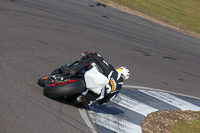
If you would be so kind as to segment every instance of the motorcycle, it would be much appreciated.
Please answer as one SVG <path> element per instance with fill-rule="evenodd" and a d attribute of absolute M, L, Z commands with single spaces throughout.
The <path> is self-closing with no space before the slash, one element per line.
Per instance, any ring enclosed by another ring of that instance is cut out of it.
<path fill-rule="evenodd" d="M 46 76 L 43 77 L 38 80 L 38 85 L 39 85 L 44 88 L 43 92 L 45 96 L 49 97 L 50 98 L 61 98 L 63 97 L 71 99 L 75 99 L 83 92 L 88 91 L 92 91 L 98 94 L 100 94 L 103 87 L 104 87 L 109 83 L 109 79 L 101 73 L 101 69 L 98 67 L 96 63 L 91 63 L 84 68 L 80 70 L 77 74 L 73 75 L 67 74 L 60 76 L 60 74 L 57 74 L 56 71 L 61 71 L 61 68 L 58 68 L 51 73 L 50 75 Z M 75 64 L 79 62 L 77 61 L 71 64 L 67 64 L 66 67 L 67 67 Z"/>

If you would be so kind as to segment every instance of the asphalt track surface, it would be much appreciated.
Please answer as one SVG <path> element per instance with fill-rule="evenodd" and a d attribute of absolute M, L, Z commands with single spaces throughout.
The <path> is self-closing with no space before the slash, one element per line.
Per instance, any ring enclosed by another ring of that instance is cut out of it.
<path fill-rule="evenodd" d="M 42 0 L 34 0 L 30 1 L 24 0 L 1 0 L 0 3 L 0 101 L 0 133 L 23 133 L 27 132 L 32 133 L 38 132 L 45 133 L 68 133 L 91 132 L 80 115 L 77 108 L 68 104 L 53 100 L 43 96 L 43 90 L 37 85 L 37 81 L 41 76 L 49 74 L 55 68 L 59 67 L 64 64 L 80 59 L 80 53 L 86 51 L 98 52 L 110 63 L 116 67 L 124 65 L 130 69 L 131 75 L 130 79 L 125 84 L 132 85 L 143 86 L 181 93 L 198 97 L 200 97 L 200 40 L 191 36 L 143 19 L 133 15 L 128 14 L 110 7 L 101 5 L 92 0 L 54 0 L 50 1 Z"/>

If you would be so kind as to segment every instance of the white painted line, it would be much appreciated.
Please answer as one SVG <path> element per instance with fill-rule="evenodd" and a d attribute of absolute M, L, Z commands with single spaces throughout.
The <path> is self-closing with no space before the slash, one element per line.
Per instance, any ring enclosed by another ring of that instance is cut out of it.
<path fill-rule="evenodd" d="M 84 109 L 79 109 L 79 111 L 83 119 L 87 125 L 90 129 L 92 133 L 98 133 L 94 127 L 91 123 Z"/>
<path fill-rule="evenodd" d="M 168 91 L 160 89 L 158 89 L 147 87 L 140 86 L 128 85 L 123 85 L 123 88 L 131 88 L 138 89 L 149 90 L 161 92 L 164 92 L 172 94 L 177 95 L 183 96 L 196 99 L 200 100 L 200 98 L 198 97 L 193 96 L 179 93 L 175 92 Z"/>
<path fill-rule="evenodd" d="M 120 93 L 119 93 L 117 97 L 111 100 L 111 102 L 113 102 L 123 107 L 138 113 L 143 115 L 146 116 L 150 113 L 153 112 L 157 111 L 159 110 L 154 108 L 152 107 L 151 107 L 140 102 L 127 96 Z"/>
<path fill-rule="evenodd" d="M 137 125 L 122 119 L 117 117 L 110 114 L 108 114 L 104 112 L 103 111 L 93 107 L 90 109 L 93 111 L 89 111 L 90 117 L 92 118 L 93 122 L 97 124 L 110 130 L 114 131 L 118 133 L 142 133 L 141 128 L 141 126 Z"/>
<path fill-rule="evenodd" d="M 183 100 L 179 98 L 164 92 L 158 92 L 147 90 L 138 90 L 141 92 L 153 97 L 162 101 L 169 104 L 181 109 L 182 110 L 189 110 L 196 111 L 200 111 L 200 107 L 197 106 L 193 104 Z"/>
<path fill-rule="evenodd" d="M 89 114 L 93 121 L 95 123 L 101 126 L 119 133 L 133 133 L 131 132 L 137 133 L 141 133 L 141 126 L 135 124 L 122 119 L 117 117 L 110 114 L 107 114 L 101 110 L 96 109 L 98 108 L 91 107 L 91 110 L 93 110 L 93 111 L 89 111 Z M 200 111 L 200 107 L 199 107 L 188 102 L 169 94 L 173 94 L 192 98 L 200 100 L 200 98 L 192 96 L 179 93 L 172 92 L 159 89 L 156 89 L 147 87 L 128 85 L 123 85 L 123 88 L 131 88 L 138 89 L 139 91 L 156 98 L 164 102 L 177 107 L 183 110 L 189 110 Z M 119 105 L 146 116 L 149 113 L 153 112 L 158 111 L 158 110 L 149 106 L 141 103 L 122 94 L 117 95 L 122 99 L 119 99 L 115 98 L 112 102 L 119 104 Z M 92 132 L 93 133 L 97 133 L 97 131 L 92 124 L 89 119 L 85 111 L 85 110 L 78 109 L 82 117 Z M 147 109 L 149 111 L 146 111 L 146 107 Z M 152 91 L 157 91 L 155 92 Z M 95 112 L 100 112 L 98 113 Z"/>

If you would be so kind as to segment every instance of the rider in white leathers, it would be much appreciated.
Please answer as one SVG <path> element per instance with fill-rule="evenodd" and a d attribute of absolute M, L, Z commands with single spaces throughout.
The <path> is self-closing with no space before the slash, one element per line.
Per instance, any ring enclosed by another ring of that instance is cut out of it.
<path fill-rule="evenodd" d="M 102 89 L 100 94 L 98 94 L 92 91 L 88 91 L 88 89 L 80 95 L 77 99 L 81 106 L 85 107 L 86 106 L 92 101 L 98 101 L 99 104 L 103 104 L 108 102 L 111 99 L 117 96 L 117 94 L 120 92 L 123 82 L 128 79 L 130 75 L 129 70 L 125 67 L 123 66 L 117 69 L 115 69 L 112 65 L 107 63 L 99 54 L 95 53 L 86 52 L 83 57 L 78 63 L 71 66 L 62 66 L 61 69 L 63 74 L 65 73 L 69 73 L 73 75 L 86 66 L 94 62 L 102 69 L 102 73 L 109 79 L 109 83 L 103 88 Z"/>

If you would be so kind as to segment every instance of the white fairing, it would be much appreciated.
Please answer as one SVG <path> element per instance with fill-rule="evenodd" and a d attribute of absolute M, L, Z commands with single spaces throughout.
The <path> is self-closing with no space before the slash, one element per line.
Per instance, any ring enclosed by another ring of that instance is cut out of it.
<path fill-rule="evenodd" d="M 103 87 L 104 87 L 109 83 L 109 79 L 101 73 L 99 71 L 95 63 L 92 63 L 93 68 L 86 72 L 84 78 L 85 78 L 86 86 L 87 88 L 95 93 L 100 94 Z"/>

